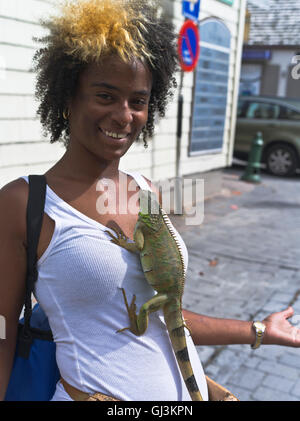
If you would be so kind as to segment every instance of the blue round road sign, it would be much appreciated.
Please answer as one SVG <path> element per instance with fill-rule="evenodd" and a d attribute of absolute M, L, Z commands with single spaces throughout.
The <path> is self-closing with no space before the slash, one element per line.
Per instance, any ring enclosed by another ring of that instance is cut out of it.
<path fill-rule="evenodd" d="M 187 20 L 183 25 L 180 31 L 178 42 L 178 52 L 180 60 L 181 69 L 186 72 L 194 70 L 197 64 L 200 52 L 200 37 L 198 28 L 196 24 L 191 20 Z"/>

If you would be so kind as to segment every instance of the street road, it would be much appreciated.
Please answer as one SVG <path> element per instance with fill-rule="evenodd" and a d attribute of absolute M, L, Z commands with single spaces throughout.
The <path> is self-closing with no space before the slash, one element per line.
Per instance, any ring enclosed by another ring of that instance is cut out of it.
<path fill-rule="evenodd" d="M 216 317 L 235 318 L 243 320 L 263 319 L 267 314 L 284 309 L 291 304 L 296 312 L 292 321 L 294 325 L 300 325 L 300 175 L 288 179 L 275 177 L 262 173 L 262 183 L 257 185 L 240 181 L 239 177 L 243 172 L 243 168 L 224 169 L 222 194 L 206 201 L 204 222 L 199 226 L 185 226 L 184 216 L 175 216 L 171 218 L 187 245 L 189 252 L 189 265 L 184 297 L 184 307 L 196 312 Z M 254 351 L 247 345 L 197 347 L 199 352 L 206 374 L 229 389 L 242 401 L 287 401 L 300 399 L 300 349 L 277 346 L 263 346 Z"/>

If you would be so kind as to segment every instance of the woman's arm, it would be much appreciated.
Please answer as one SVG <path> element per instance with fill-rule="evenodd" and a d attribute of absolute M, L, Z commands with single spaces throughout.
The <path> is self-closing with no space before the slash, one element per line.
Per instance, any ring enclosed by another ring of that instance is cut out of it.
<path fill-rule="evenodd" d="M 215 318 L 194 313 L 187 310 L 183 310 L 183 316 L 190 331 L 195 345 L 218 345 L 241 344 L 247 344 L 252 345 L 255 341 L 255 333 L 252 327 L 252 321 L 243 321 L 232 319 L 227 319 Z M 292 307 L 289 307 L 285 310 L 271 315 L 261 321 L 266 325 L 266 329 L 262 344 L 274 344 L 295 347 L 300 347 L 300 330 L 290 324 L 288 320 L 294 313 Z"/>
<path fill-rule="evenodd" d="M 1 235 L 0 248 L 0 311 L 2 327 L 1 332 L 3 331 L 3 323 L 5 328 L 5 339 L 1 333 L 0 346 L 0 400 L 4 399 L 11 372 L 15 350 L 18 321 L 24 301 L 25 289 L 26 263 L 26 250 L 25 246 L 26 236 L 26 210 L 28 193 L 28 189 L 23 180 L 17 180 L 0 189 L 0 231 Z"/>
<path fill-rule="evenodd" d="M 231 319 L 216 318 L 198 314 L 187 310 L 183 310 L 183 316 L 187 326 L 190 330 L 195 345 L 216 345 L 239 344 L 250 344 L 255 342 L 255 334 L 252 330 L 252 322 L 248 322 Z"/>

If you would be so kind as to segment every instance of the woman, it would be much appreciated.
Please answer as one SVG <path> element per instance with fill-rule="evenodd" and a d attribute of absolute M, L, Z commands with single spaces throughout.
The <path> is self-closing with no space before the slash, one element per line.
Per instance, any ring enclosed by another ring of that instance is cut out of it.
<path fill-rule="evenodd" d="M 51 32 L 43 41 L 47 44 L 35 56 L 37 74 L 37 97 L 40 101 L 39 112 L 43 126 L 50 135 L 52 142 L 63 140 L 67 146 L 63 158 L 45 174 L 48 183 L 44 218 L 38 249 L 38 264 L 39 274 L 35 294 L 48 317 L 57 347 L 57 361 L 63 381 L 58 383 L 53 400 L 71 400 L 83 395 L 99 392 L 123 400 L 190 400 L 189 395 L 180 374 L 169 340 L 161 312 L 151 314 L 148 329 L 144 335 L 137 337 L 127 330 L 120 333 L 115 332 L 128 325 L 128 315 L 124 306 L 122 288 L 129 294 L 136 294 L 138 308 L 154 294 L 143 277 L 139 258 L 111 242 L 111 237 L 107 231 L 120 230 L 132 240 L 139 207 L 134 198 L 135 192 L 132 187 L 147 189 L 153 188 L 150 181 L 137 174 L 120 172 L 119 166 L 120 159 L 141 135 L 145 143 L 153 133 L 155 114 L 163 116 L 175 82 L 174 76 L 177 66 L 175 37 L 169 25 L 157 15 L 149 0 L 134 1 L 126 0 L 80 0 L 65 7 L 60 16 L 45 24 Z M 24 298 L 26 263 L 26 209 L 28 194 L 27 178 L 23 177 L 5 186 L 0 193 L 0 219 L 1 229 L 0 264 L 2 269 L 0 281 L 0 314 L 6 317 L 7 340 L 0 343 L 0 399 L 4 397 L 12 366 L 18 321 Z M 184 316 L 192 333 L 192 338 L 187 334 L 188 348 L 196 379 L 203 398 L 208 399 L 205 377 L 193 343 L 197 345 L 222 344 L 255 344 L 256 338 L 252 323 L 235 320 L 216 319 L 184 311 Z M 292 308 L 265 318 L 266 331 L 262 343 L 300 346 L 299 331 L 292 327 L 287 320 L 293 313 Z M 126 200 L 120 192 L 125 182 Z M 102 196 L 106 185 L 114 185 Z M 186 250 L 179 236 L 186 258 Z M 117 206 L 110 207 L 106 204 L 113 203 Z"/>

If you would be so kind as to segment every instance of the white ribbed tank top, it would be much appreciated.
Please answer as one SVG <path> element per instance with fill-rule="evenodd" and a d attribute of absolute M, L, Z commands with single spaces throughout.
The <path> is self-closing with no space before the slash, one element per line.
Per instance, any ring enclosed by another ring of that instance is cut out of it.
<path fill-rule="evenodd" d="M 178 367 L 161 311 L 150 314 L 149 325 L 145 334 L 139 337 L 127 330 L 116 334 L 118 329 L 128 326 L 128 316 L 124 303 L 121 288 L 125 289 L 129 302 L 135 293 L 137 309 L 154 295 L 155 291 L 149 286 L 143 274 L 139 256 L 128 251 L 112 243 L 109 236 L 105 231 L 110 229 L 83 214 L 61 199 L 51 188 L 47 185 L 45 208 L 45 213 L 55 221 L 55 228 L 50 244 L 38 262 L 38 279 L 36 283 L 35 296 L 48 317 L 56 345 L 56 357 L 61 376 L 71 385 L 82 391 L 90 393 L 100 392 L 125 401 L 184 401 L 190 398 Z M 206 380 L 197 352 L 188 331 L 186 330 L 188 349 L 197 382 L 204 399 L 208 399 Z M 71 400 L 59 381 L 53 400 Z M 139 173 L 126 173 L 133 177 L 140 188 L 150 190 L 149 185 Z M 187 251 L 182 239 L 176 231 L 181 244 L 187 266 Z"/>

